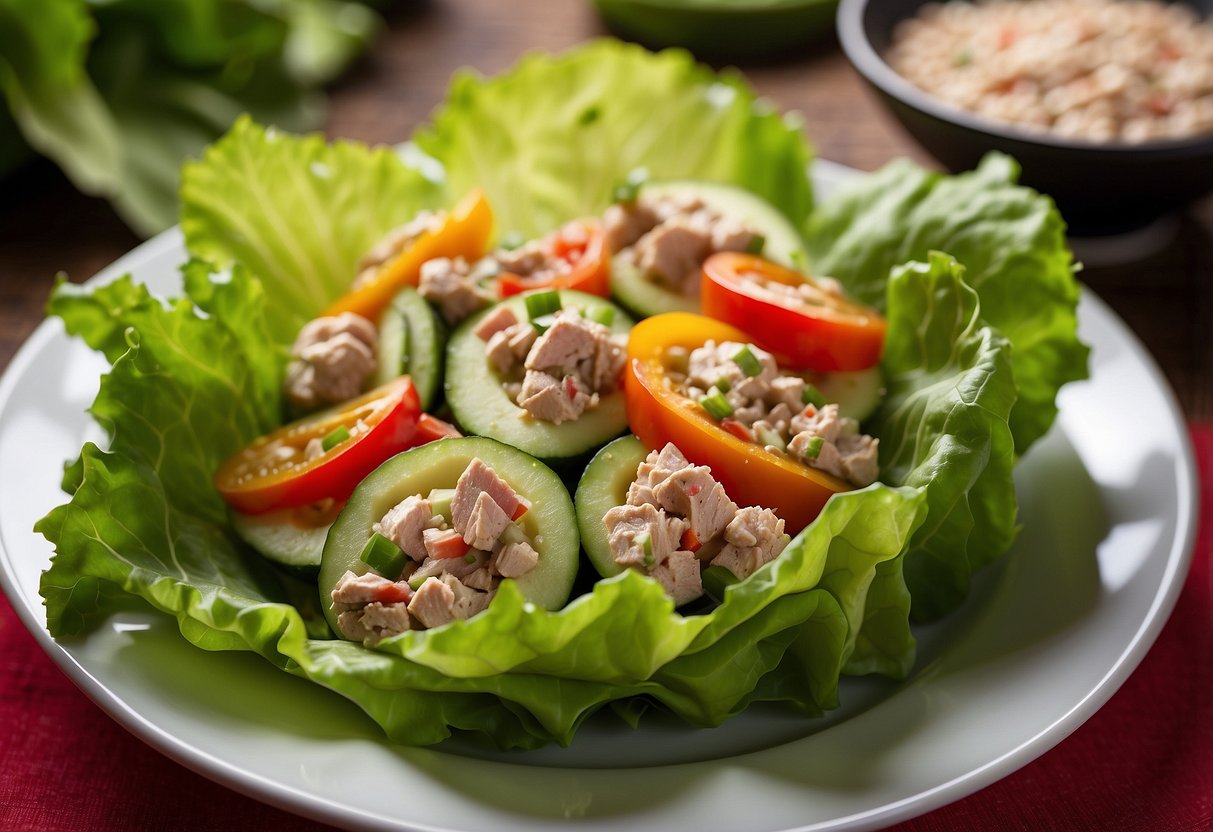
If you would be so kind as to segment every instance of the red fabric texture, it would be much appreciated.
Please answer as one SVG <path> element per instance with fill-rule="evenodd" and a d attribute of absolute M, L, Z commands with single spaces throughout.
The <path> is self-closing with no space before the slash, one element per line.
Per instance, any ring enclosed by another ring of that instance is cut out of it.
<path fill-rule="evenodd" d="M 1014 774 L 965 799 L 895 827 L 896 832 L 949 832 L 971 830 L 1209 832 L 1213 827 L 1213 590 L 1210 563 L 1213 546 L 1213 424 L 1192 429 L 1201 476 L 1201 521 L 1192 568 L 1172 617 L 1146 658 L 1113 698 L 1092 718 L 1053 750 Z M 301 832 L 327 829 L 230 791 L 166 759 L 121 728 L 92 703 L 49 661 L 6 602 L 0 599 L 0 807 L 0 830 L 40 832 L 149 829 L 210 830 L 256 829 Z"/>

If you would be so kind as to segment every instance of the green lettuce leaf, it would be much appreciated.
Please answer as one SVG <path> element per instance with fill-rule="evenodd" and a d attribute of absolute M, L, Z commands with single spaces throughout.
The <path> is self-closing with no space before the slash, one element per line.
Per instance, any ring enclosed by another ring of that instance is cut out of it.
<path fill-rule="evenodd" d="M 812 207 L 812 195 L 804 173 L 811 154 L 797 120 L 779 115 L 769 104 L 755 97 L 738 72 L 713 73 L 679 50 L 656 53 L 605 39 L 557 56 L 537 54 L 526 57 L 510 72 L 486 79 L 467 71 L 454 77 L 446 102 L 414 137 L 415 145 L 441 163 L 454 195 L 481 186 L 493 206 L 499 231 L 536 236 L 569 219 L 601 212 L 610 203 L 612 190 L 634 169 L 645 168 L 653 179 L 692 178 L 739 184 L 759 194 L 799 225 Z"/>
<path fill-rule="evenodd" d="M 106 197 L 134 230 L 148 235 L 172 225 L 176 215 L 178 176 L 183 161 L 198 154 L 243 112 L 290 130 L 315 129 L 323 121 L 324 103 L 318 87 L 334 78 L 368 43 L 381 24 L 378 15 L 361 3 L 338 0 L 79 0 L 0 0 L 0 111 L 5 103 L 25 143 L 0 142 L 0 152 L 23 155 L 22 143 L 57 163 L 83 192 Z M 0 157 L 0 172 L 14 163 Z"/>
<path fill-rule="evenodd" d="M 904 160 L 848 184 L 819 206 L 805 228 L 814 273 L 834 276 L 863 301 L 884 309 L 887 277 L 894 266 L 911 260 L 926 261 L 931 250 L 946 251 L 966 266 L 966 280 L 981 297 L 984 318 L 1015 345 L 1012 359 L 1019 395 L 1010 421 L 1019 455 L 1048 430 L 1056 414 L 1055 394 L 1064 383 L 1086 377 L 1087 348 L 1077 340 L 1076 306 L 1080 289 L 1073 277 L 1072 258 L 1064 239 L 1064 223 L 1050 199 L 1017 185 L 1018 167 L 1009 157 L 991 153 L 974 172 L 951 176 L 926 171 Z"/>
<path fill-rule="evenodd" d="M 895 268 L 888 284 L 888 330 L 883 361 L 888 393 L 869 427 L 880 440 L 881 477 L 887 482 L 922 488 L 927 496 L 927 519 L 915 533 L 904 567 L 916 619 L 932 619 L 955 607 L 967 595 L 971 573 L 1007 550 L 1016 534 L 1016 498 L 1012 472 L 1015 459 L 1014 444 L 1009 424 L 1015 412 L 1017 379 L 1012 369 L 1014 352 L 1006 339 L 983 319 L 988 306 L 963 279 L 966 270 L 950 256 L 933 251 L 927 263 L 911 263 Z M 891 586 L 882 591 L 899 592 L 899 587 Z"/>
<path fill-rule="evenodd" d="M 181 224 L 190 253 L 222 267 L 239 262 L 258 276 L 274 303 L 268 313 L 269 330 L 279 342 L 290 343 L 300 327 L 351 285 L 358 260 L 389 230 L 411 219 L 419 210 L 441 206 L 445 197 L 439 185 L 386 149 L 374 149 L 348 142 L 326 143 L 322 136 L 293 136 L 260 126 L 244 117 L 196 163 L 187 164 L 183 171 Z"/>

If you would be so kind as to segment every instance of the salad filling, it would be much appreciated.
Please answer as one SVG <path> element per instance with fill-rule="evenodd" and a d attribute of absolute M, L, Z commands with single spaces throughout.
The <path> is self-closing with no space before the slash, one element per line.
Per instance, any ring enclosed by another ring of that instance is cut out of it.
<path fill-rule="evenodd" d="M 712 254 L 724 251 L 742 252 L 760 250 L 765 241 L 757 231 L 717 210 L 693 193 L 676 193 L 653 196 L 641 193 L 635 200 L 612 204 L 603 215 L 608 247 L 637 268 L 645 278 L 665 288 L 684 295 L 698 294 L 701 264 Z"/>
<path fill-rule="evenodd" d="M 602 396 L 618 388 L 626 360 L 624 338 L 611 332 L 607 325 L 586 317 L 580 308 L 571 307 L 535 316 L 532 320 L 520 321 L 511 309 L 500 306 L 477 324 L 474 333 L 485 342 L 486 357 L 500 378 L 508 394 L 524 412 L 523 417 L 558 424 L 575 420 L 598 405 Z M 528 300 L 539 301 L 550 293 L 528 296 Z M 533 302 L 527 308 L 540 311 L 541 303 Z M 553 292 L 554 302 L 559 304 L 559 296 Z"/>
<path fill-rule="evenodd" d="M 704 345 L 689 352 L 673 347 L 667 353 L 671 381 L 685 397 L 695 402 L 734 436 L 828 473 L 859 488 L 872 484 L 878 477 L 878 439 L 860 432 L 857 420 L 841 415 L 837 404 L 826 402 L 820 391 L 802 377 L 781 372 L 772 354 L 750 343 L 708 340 Z"/>
<path fill-rule="evenodd" d="M 320 317 L 302 327 L 291 349 L 291 359 L 287 367 L 283 390 L 288 402 L 302 410 L 311 410 L 324 405 L 337 404 L 356 397 L 375 373 L 377 364 L 378 332 L 375 325 L 359 314 L 344 312 L 337 315 Z"/>
<path fill-rule="evenodd" d="M 727 494 L 708 466 L 692 464 L 673 443 L 668 443 L 659 451 L 652 451 L 637 468 L 635 478 L 627 490 L 626 504 L 609 509 L 602 518 L 613 560 L 621 567 L 635 569 L 657 580 L 678 606 L 703 595 L 701 569 L 711 565 L 724 567 L 742 580 L 781 553 L 791 539 L 784 531 L 784 522 L 771 509 L 753 506 L 740 508 Z"/>
<path fill-rule="evenodd" d="M 330 596 L 341 632 L 348 638 L 372 644 L 410 629 L 430 629 L 486 610 L 502 578 L 520 578 L 538 566 L 539 556 L 533 542 L 516 522 L 532 507 L 484 461 L 474 457 L 451 490 L 434 488 L 428 496 L 410 495 L 392 507 L 372 527 L 372 536 L 361 558 L 372 569 L 361 576 L 348 569 L 338 580 Z"/>

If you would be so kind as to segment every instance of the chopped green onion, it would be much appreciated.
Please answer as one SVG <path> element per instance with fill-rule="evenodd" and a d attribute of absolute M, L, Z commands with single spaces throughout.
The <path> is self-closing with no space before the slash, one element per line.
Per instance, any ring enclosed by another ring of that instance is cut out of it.
<path fill-rule="evenodd" d="M 513 250 L 522 246 L 526 241 L 525 236 L 519 231 L 510 231 L 503 235 L 499 243 L 499 248 L 506 250 Z"/>
<path fill-rule="evenodd" d="M 328 452 L 338 445 L 350 438 L 350 433 L 348 428 L 344 425 L 340 425 L 322 438 L 322 447 L 323 451 Z"/>
<path fill-rule="evenodd" d="M 786 451 L 786 443 L 780 434 L 774 429 L 763 426 L 755 429 L 756 436 L 758 443 L 764 447 L 770 446 L 775 448 L 782 452 Z"/>
<path fill-rule="evenodd" d="M 733 414 L 733 408 L 725 396 L 719 392 L 715 392 L 699 400 L 701 405 L 713 418 L 719 419 L 723 419 Z"/>
<path fill-rule="evenodd" d="M 407 582 L 410 587 L 415 591 L 419 589 L 430 576 L 425 575 L 416 576 L 410 577 Z"/>
<path fill-rule="evenodd" d="M 546 314 L 531 319 L 531 323 L 534 329 L 541 335 L 556 323 L 556 316 L 551 314 Z"/>
<path fill-rule="evenodd" d="M 766 238 L 762 235 L 755 235 L 749 242 L 745 249 L 746 252 L 752 254 L 762 254 L 766 244 Z"/>
<path fill-rule="evenodd" d="M 802 273 L 806 273 L 810 270 L 807 258 L 802 251 L 797 250 L 791 253 L 790 258 L 792 266 L 798 271 Z"/>
<path fill-rule="evenodd" d="M 591 105 L 584 110 L 578 117 L 577 121 L 580 126 L 587 126 L 592 124 L 598 120 L 601 116 L 601 108 L 597 105 Z"/>
<path fill-rule="evenodd" d="M 529 319 L 533 321 L 537 318 L 558 312 L 561 308 L 561 300 L 558 290 L 547 290 L 532 293 L 524 296 L 525 305 Z"/>
<path fill-rule="evenodd" d="M 373 533 L 359 556 L 361 560 L 384 577 L 393 580 L 401 574 L 406 561 L 406 555 L 394 542 L 378 533 Z"/>
<path fill-rule="evenodd" d="M 826 404 L 826 400 L 823 394 L 812 384 L 806 383 L 802 393 L 802 403 L 806 405 L 812 405 L 817 408 L 821 408 Z"/>
<path fill-rule="evenodd" d="M 808 442 L 803 452 L 803 456 L 808 459 L 817 459 L 821 451 L 824 441 L 822 437 L 818 436 L 813 436 Z"/>
<path fill-rule="evenodd" d="M 748 345 L 742 347 L 733 355 L 733 360 L 747 377 L 754 377 L 760 375 L 763 370 L 762 364 L 753 353 L 750 349 Z"/>
<path fill-rule="evenodd" d="M 615 316 L 615 309 L 611 306 L 605 305 L 591 308 L 588 313 L 588 318 L 593 321 L 603 325 L 609 327 L 613 324 Z"/>
<path fill-rule="evenodd" d="M 635 537 L 634 542 L 642 546 L 644 553 L 644 564 L 646 568 L 652 568 L 655 564 L 655 558 L 651 536 L 649 532 L 645 531 Z"/>
<path fill-rule="evenodd" d="M 475 563 L 477 559 L 477 555 L 473 552 L 470 552 L 464 556 L 464 560 L 466 564 L 471 564 Z"/>
<path fill-rule="evenodd" d="M 624 181 L 615 186 L 612 193 L 613 201 L 617 203 L 634 203 L 638 198 L 641 187 L 647 180 L 649 175 L 646 168 L 636 168 L 629 173 Z"/>
<path fill-rule="evenodd" d="M 726 377 L 721 377 L 715 382 L 713 386 L 722 393 L 727 393 L 731 388 L 731 384 Z"/>
<path fill-rule="evenodd" d="M 432 489 L 426 499 L 430 502 L 433 515 L 438 515 L 444 517 L 448 523 L 451 522 L 451 504 L 455 493 L 455 489 Z"/>

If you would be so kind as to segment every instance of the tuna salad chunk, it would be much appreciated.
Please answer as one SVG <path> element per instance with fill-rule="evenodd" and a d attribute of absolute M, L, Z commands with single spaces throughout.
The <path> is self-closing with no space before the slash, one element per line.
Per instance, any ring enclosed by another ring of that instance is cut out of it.
<path fill-rule="evenodd" d="M 801 377 L 781 373 L 772 355 L 752 344 L 709 341 L 689 354 L 685 374 L 679 373 L 684 395 L 697 402 L 734 435 L 751 440 L 773 453 L 782 454 L 859 487 L 870 485 L 878 478 L 878 440 L 860 432 L 857 420 L 840 416 L 837 404 L 825 403 L 815 389 Z"/>
<path fill-rule="evenodd" d="M 370 645 L 412 629 L 428 629 L 477 614 L 488 606 L 502 578 L 521 578 L 537 566 L 540 553 L 517 521 L 529 510 L 531 504 L 480 459 L 473 459 L 452 490 L 435 489 L 427 498 L 412 494 L 388 510 L 371 530 L 397 546 L 408 558 L 401 576 L 384 576 L 373 570 L 361 575 L 346 571 L 330 595 L 342 634 Z"/>
<path fill-rule="evenodd" d="M 295 407 L 306 410 L 342 402 L 357 396 L 376 369 L 376 353 L 378 346 L 378 334 L 375 325 L 357 314 L 346 312 L 339 315 L 317 318 L 304 326 L 294 342 L 284 384 L 284 394 Z"/>
<path fill-rule="evenodd" d="M 575 420 L 599 403 L 600 397 L 618 387 L 627 356 L 620 336 L 614 335 L 607 326 L 582 316 L 576 308 L 566 308 L 555 313 L 550 324 L 541 335 L 530 321 L 517 321 L 513 313 L 492 312 L 477 326 L 476 333 L 486 344 L 486 358 L 500 376 L 511 396 L 523 411 L 524 417 L 558 424 Z"/>
<path fill-rule="evenodd" d="M 687 195 L 650 197 L 642 193 L 634 202 L 613 204 L 603 216 L 608 246 L 631 262 L 649 279 L 671 290 L 689 295 L 698 293 L 700 265 L 712 254 L 723 251 L 747 251 L 762 239 L 759 234 L 741 223 L 720 213 L 697 197 Z"/>
<path fill-rule="evenodd" d="M 425 299 L 436 306 L 447 323 L 454 326 L 473 313 L 493 302 L 494 295 L 482 285 L 485 277 L 478 263 L 475 267 L 462 258 L 436 258 L 427 261 L 421 265 L 418 291 Z"/>
<path fill-rule="evenodd" d="M 781 553 L 790 538 L 784 533 L 784 522 L 769 509 L 757 507 L 739 508 L 726 494 L 721 484 L 712 477 L 710 468 L 691 464 L 672 442 L 658 451 L 650 452 L 637 468 L 636 478 L 629 487 L 626 504 L 609 509 L 603 519 L 614 561 L 624 567 L 638 570 L 657 580 L 678 606 L 703 595 L 701 568 L 711 565 L 724 566 L 741 580 Z"/>

